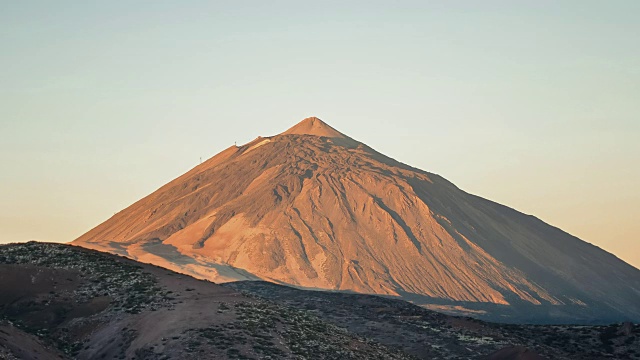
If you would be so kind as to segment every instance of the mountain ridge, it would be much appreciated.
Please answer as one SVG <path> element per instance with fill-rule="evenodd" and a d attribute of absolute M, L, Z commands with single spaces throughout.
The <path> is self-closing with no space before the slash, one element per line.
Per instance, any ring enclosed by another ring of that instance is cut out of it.
<path fill-rule="evenodd" d="M 0 245 L 0 341 L 0 359 L 191 359 L 196 358 L 239 359 L 516 359 L 508 354 L 525 353 L 558 360 L 615 358 L 640 360 L 640 325 L 627 323 L 600 326 L 550 325 L 507 325 L 442 314 L 400 300 L 362 294 L 303 290 L 261 281 L 232 282 L 221 285 L 199 280 L 156 266 L 110 254 L 59 243 L 28 242 Z"/>

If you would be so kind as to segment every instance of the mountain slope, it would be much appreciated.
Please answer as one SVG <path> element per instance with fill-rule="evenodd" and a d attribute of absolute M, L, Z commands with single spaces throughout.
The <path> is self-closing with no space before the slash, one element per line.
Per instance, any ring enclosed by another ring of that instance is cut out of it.
<path fill-rule="evenodd" d="M 203 359 L 408 359 L 412 357 L 346 331 L 321 320 L 312 314 L 243 295 L 233 290 L 160 268 L 111 255 L 68 245 L 33 243 L 0 245 L 0 359 Z M 479 348 L 487 353 L 495 346 Z"/>
<path fill-rule="evenodd" d="M 121 257 L 68 245 L 30 242 L 25 244 L 0 245 L 0 359 L 345 359 L 487 359 L 517 359 L 520 353 L 551 359 L 640 359 L 640 326 L 628 323 L 605 326 L 512 325 L 489 323 L 474 319 L 444 315 L 399 300 L 369 295 L 300 290 L 261 281 L 232 282 L 222 286 Z"/>
<path fill-rule="evenodd" d="M 408 166 L 389 158 L 335 130 L 317 118 L 308 118 L 279 136 L 257 139 L 243 146 L 232 146 L 119 213 L 73 242 L 78 245 L 117 253 L 210 280 L 263 279 L 310 288 L 352 291 L 397 296 L 443 310 L 468 310 L 477 315 L 509 321 L 576 321 L 640 319 L 640 271 L 602 250 L 528 215 L 464 192 L 443 178 Z"/>
<path fill-rule="evenodd" d="M 322 319 L 350 332 L 402 351 L 422 359 L 486 359 L 497 360 L 552 359 L 613 359 L 640 358 L 640 325 L 628 323 L 596 326 L 574 325 L 522 325 L 491 323 L 465 317 L 455 317 L 442 314 L 416 306 L 404 301 L 378 296 L 337 292 L 298 290 L 290 287 L 259 281 L 239 281 L 221 285 L 289 307 L 306 310 L 318 315 Z"/>

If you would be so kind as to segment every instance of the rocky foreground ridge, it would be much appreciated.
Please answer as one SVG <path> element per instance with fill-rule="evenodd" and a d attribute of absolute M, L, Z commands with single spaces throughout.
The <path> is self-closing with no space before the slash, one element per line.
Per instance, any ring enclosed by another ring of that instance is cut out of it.
<path fill-rule="evenodd" d="M 640 359 L 640 326 L 629 323 L 600 326 L 579 326 L 513 325 L 489 323 L 466 317 L 447 316 L 406 302 L 377 296 L 300 290 L 263 282 L 241 282 L 219 285 L 120 257 L 67 245 L 30 242 L 0 246 L 0 358 L 5 359 L 391 359 L 522 359 L 521 355 L 533 359 Z"/>

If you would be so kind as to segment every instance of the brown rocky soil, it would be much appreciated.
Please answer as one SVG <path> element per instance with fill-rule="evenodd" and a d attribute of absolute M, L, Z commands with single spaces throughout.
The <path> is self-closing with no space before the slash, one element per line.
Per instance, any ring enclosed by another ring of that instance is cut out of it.
<path fill-rule="evenodd" d="M 628 323 L 595 326 L 573 325 L 523 325 L 490 323 L 467 317 L 454 317 L 431 311 L 404 301 L 386 297 L 339 292 L 301 290 L 271 283 L 256 281 L 243 281 L 223 284 L 224 286 L 238 290 L 246 294 L 269 300 L 284 306 L 304 310 L 314 314 L 326 321 L 346 329 L 350 332 L 373 340 L 389 347 L 399 349 L 408 354 L 421 359 L 499 359 L 507 360 L 528 359 L 564 359 L 587 360 L 616 359 L 640 359 L 640 326 Z"/>
<path fill-rule="evenodd" d="M 484 359 L 489 355 L 510 359 L 537 354 L 550 359 L 640 359 L 640 326 L 630 323 L 601 326 L 516 325 L 489 323 L 472 318 L 454 317 L 431 311 L 404 301 L 378 296 L 326 291 L 306 291 L 259 281 L 228 283 L 223 286 L 117 256 L 67 245 L 32 242 L 0 246 L 0 359 L 375 359 Z"/>
<path fill-rule="evenodd" d="M 78 359 L 292 359 L 407 359 L 411 357 L 323 321 L 313 314 L 243 295 L 234 290 L 148 264 L 141 264 L 125 258 L 68 245 L 33 243 L 0 246 L 0 284 L 3 296 L 0 300 L 0 358 L 35 359 L 69 358 Z"/>

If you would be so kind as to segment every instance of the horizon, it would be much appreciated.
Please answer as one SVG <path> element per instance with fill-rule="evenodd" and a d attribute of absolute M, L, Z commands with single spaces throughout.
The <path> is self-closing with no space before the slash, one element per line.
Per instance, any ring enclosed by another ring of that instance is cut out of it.
<path fill-rule="evenodd" d="M 405 164 L 442 176 L 463 190 L 539 218 L 640 268 L 640 222 L 640 169 L 633 165 L 640 159 L 639 48 L 628 41 L 631 33 L 640 33 L 640 24 L 633 18 L 640 6 L 633 1 L 520 4 L 492 0 L 481 8 L 466 1 L 440 5 L 406 1 L 400 5 L 356 3 L 336 5 L 284 2 L 271 6 L 203 3 L 191 0 L 182 4 L 123 5 L 104 2 L 89 4 L 16 3 L 3 5 L 0 43 L 6 51 L 0 62 L 3 80 L 0 113 L 0 184 L 0 243 L 27 241 L 69 242 L 180 175 L 229 146 L 280 133 L 305 118 L 315 115 L 337 130 Z"/>

